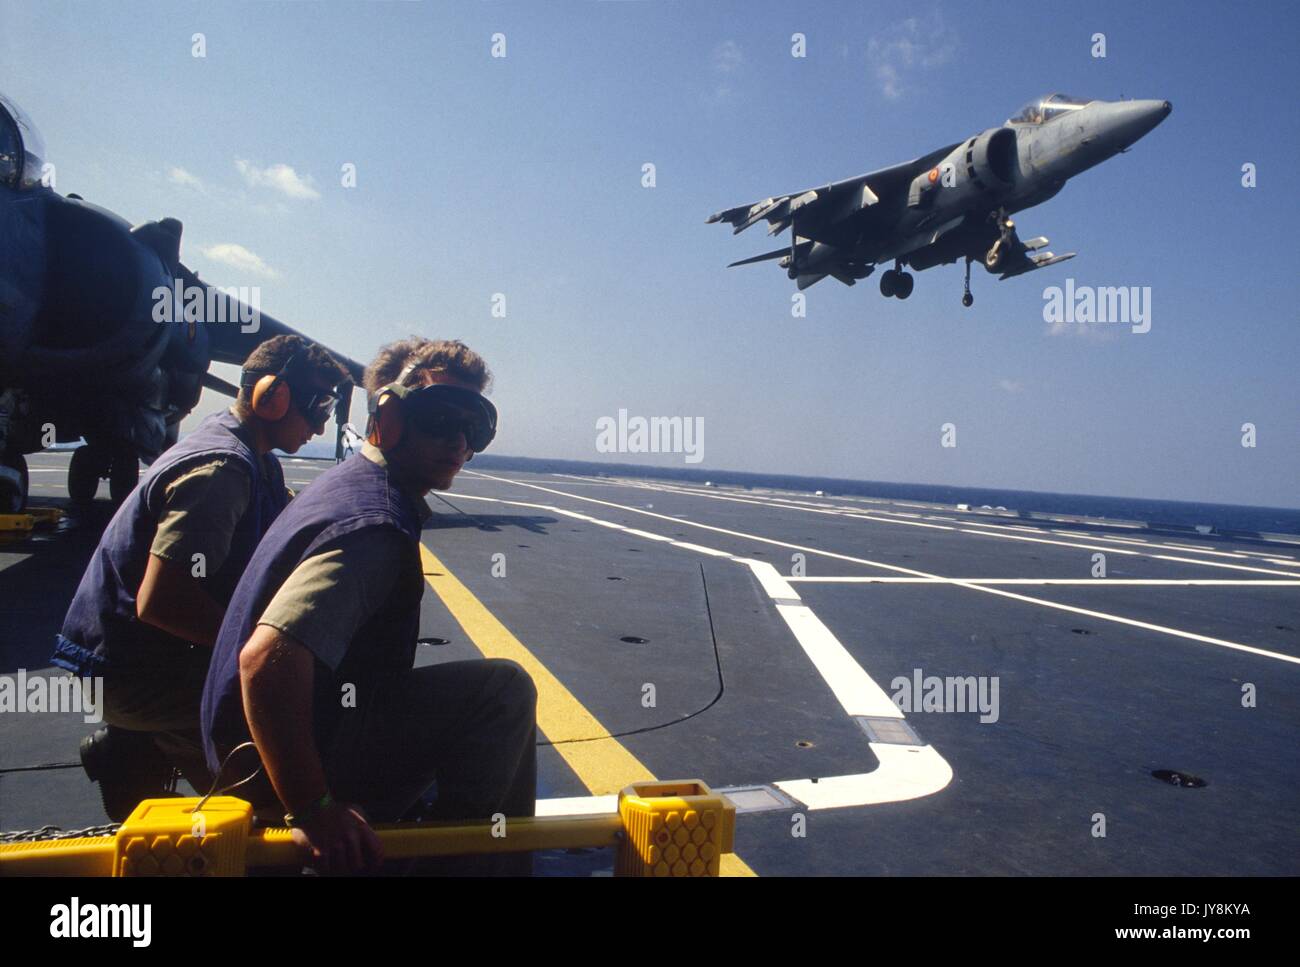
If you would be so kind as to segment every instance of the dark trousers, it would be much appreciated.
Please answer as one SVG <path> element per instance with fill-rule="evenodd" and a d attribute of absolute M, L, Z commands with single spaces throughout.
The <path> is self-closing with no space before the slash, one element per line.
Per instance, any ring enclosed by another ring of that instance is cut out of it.
<path fill-rule="evenodd" d="M 397 822 L 436 782 L 437 800 L 425 819 L 486 819 L 496 812 L 510 817 L 535 815 L 536 775 L 536 690 L 530 677 L 516 662 L 490 659 L 454 662 L 411 669 L 375 690 L 374 699 L 340 714 L 334 736 L 321 753 L 335 799 L 360 804 L 374 822 Z"/>
<path fill-rule="evenodd" d="M 408 816 L 435 784 L 437 797 L 429 809 L 420 810 L 423 820 L 489 820 L 496 812 L 508 817 L 534 817 L 536 798 L 536 689 L 529 675 L 513 660 L 487 659 L 454 662 L 403 670 L 383 683 L 360 689 L 357 705 L 335 713 L 329 737 L 321 742 L 320 752 L 334 800 L 359 806 L 373 823 L 391 823 Z M 410 872 L 458 875 L 528 875 L 532 870 L 531 853 L 423 860 Z M 255 803 L 278 803 L 263 772 L 257 782 L 233 794 L 249 796 Z"/>
<path fill-rule="evenodd" d="M 200 728 L 200 704 L 211 650 L 192 646 L 168 662 L 143 665 L 116 662 L 104 676 L 104 719 L 109 725 L 135 732 L 148 733 L 168 763 L 177 768 L 201 796 L 209 791 L 212 781 L 203 750 Z"/>

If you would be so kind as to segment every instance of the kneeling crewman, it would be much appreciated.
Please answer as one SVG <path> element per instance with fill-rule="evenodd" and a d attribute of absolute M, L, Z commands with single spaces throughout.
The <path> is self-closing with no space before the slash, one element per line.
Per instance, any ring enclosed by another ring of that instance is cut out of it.
<path fill-rule="evenodd" d="M 294 334 L 262 342 L 245 361 L 237 400 L 229 410 L 211 415 L 158 458 L 112 518 L 90 560 L 56 641 L 53 663 L 84 677 L 102 677 L 105 727 L 82 742 L 82 761 L 90 778 L 100 783 L 106 813 L 120 822 L 141 799 L 162 794 L 175 765 L 202 795 L 210 785 L 199 733 L 199 708 L 211 650 L 229 598 L 263 534 L 287 504 L 283 473 L 272 449 L 293 453 L 325 427 L 341 383 L 350 386 L 348 372 L 323 349 Z"/>
<path fill-rule="evenodd" d="M 363 452 L 326 471 L 281 515 L 258 548 L 236 590 L 220 631 L 203 696 L 202 725 L 209 766 L 224 786 L 263 767 L 264 773 L 235 792 L 265 813 L 282 810 L 298 841 L 311 848 L 320 871 L 349 872 L 376 868 L 383 851 L 367 820 L 390 823 L 405 817 L 436 781 L 436 805 L 424 818 L 452 819 L 534 815 L 536 787 L 536 691 L 528 674 L 514 662 L 495 659 L 453 662 L 414 668 L 424 582 L 419 532 L 431 513 L 423 499 L 431 489 L 447 490 L 463 464 L 489 444 L 496 431 L 496 409 L 481 394 L 490 378 L 484 361 L 462 343 L 412 338 L 384 348 L 366 372 L 372 417 Z M 527 872 L 532 861 L 525 854 L 492 871 Z M 256 745 L 231 755 L 250 738 Z"/>

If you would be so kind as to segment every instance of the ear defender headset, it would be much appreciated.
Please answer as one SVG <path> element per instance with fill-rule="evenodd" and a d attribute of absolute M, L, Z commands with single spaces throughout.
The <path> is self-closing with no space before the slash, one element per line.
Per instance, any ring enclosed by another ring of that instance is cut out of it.
<path fill-rule="evenodd" d="M 385 449 L 396 447 L 401 441 L 408 423 L 431 436 L 444 438 L 463 432 L 471 454 L 484 450 L 494 438 L 497 425 L 497 411 L 491 402 L 475 391 L 448 384 L 435 383 L 416 388 L 404 386 L 404 381 L 417 366 L 410 364 L 402 372 L 396 381 L 381 388 L 368 402 L 370 418 L 367 439 L 372 445 Z"/>
<path fill-rule="evenodd" d="M 275 422 L 284 418 L 295 399 L 293 384 L 293 367 L 300 354 L 294 353 L 284 364 L 278 372 L 246 371 L 241 376 L 241 386 L 251 387 L 251 409 L 256 416 L 268 422 Z M 314 389 L 299 391 L 307 394 L 306 403 L 299 401 L 299 409 L 312 425 L 323 424 L 338 398 L 333 391 L 323 391 Z"/>
<path fill-rule="evenodd" d="M 251 407 L 254 414 L 261 419 L 270 422 L 280 421 L 287 414 L 291 401 L 291 389 L 286 378 L 293 363 L 297 357 L 296 352 L 285 363 L 277 373 L 263 373 L 255 371 L 245 371 L 241 378 L 241 386 L 252 387 Z"/>

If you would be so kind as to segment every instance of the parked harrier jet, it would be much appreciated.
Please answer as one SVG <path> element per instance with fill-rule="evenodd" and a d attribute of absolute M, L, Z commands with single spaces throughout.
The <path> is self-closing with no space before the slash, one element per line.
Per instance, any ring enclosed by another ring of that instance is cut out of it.
<path fill-rule="evenodd" d="M 1030 103 L 1004 124 L 905 163 L 822 186 L 718 212 L 706 222 L 728 221 L 737 233 L 764 219 L 770 224 L 769 235 L 791 228 L 791 245 L 733 263 L 733 267 L 776 258 L 801 291 L 829 275 L 850 286 L 871 274 L 878 264 L 894 262 L 880 277 L 881 295 L 906 299 L 913 290 L 913 278 L 903 266 L 918 270 L 966 259 L 963 305 L 971 306 L 970 262 L 977 259 L 1002 279 L 1067 260 L 1076 254 L 1052 255 L 1043 236 L 1021 242 L 1009 215 L 1053 198 L 1070 178 L 1126 150 L 1170 114 L 1171 103 L 1155 100 L 1108 102 L 1054 94 Z"/>
<path fill-rule="evenodd" d="M 86 440 L 71 456 L 67 491 L 76 504 L 92 500 L 101 477 L 108 477 L 113 501 L 120 501 L 135 486 L 140 459 L 150 462 L 177 439 L 180 421 L 194 408 L 204 387 L 233 396 L 236 389 L 207 370 L 213 361 L 240 365 L 261 341 L 294 329 L 203 282 L 179 260 L 182 224 L 171 217 L 132 228 L 124 219 L 75 195 L 60 195 L 44 181 L 47 164 L 43 141 L 32 122 L 17 105 L 0 93 L 0 515 L 22 510 L 29 490 L 25 455 L 58 443 Z M 340 428 L 346 424 L 350 391 L 341 392 L 335 417 Z M 356 381 L 363 375 L 361 365 L 336 353 Z M 174 311 L 159 314 L 174 297 Z M 342 452 L 341 429 L 336 455 Z"/>

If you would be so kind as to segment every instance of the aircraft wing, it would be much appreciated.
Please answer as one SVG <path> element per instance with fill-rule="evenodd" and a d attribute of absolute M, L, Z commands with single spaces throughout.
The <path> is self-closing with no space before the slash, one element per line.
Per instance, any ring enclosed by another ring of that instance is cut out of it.
<path fill-rule="evenodd" d="M 798 192 L 770 197 L 748 205 L 742 205 L 714 213 L 705 223 L 726 222 L 734 226 L 735 235 L 762 220 L 769 224 L 768 234 L 773 236 L 798 221 L 797 233 L 801 238 L 841 245 L 853 243 L 847 222 L 855 215 L 874 206 L 895 193 L 904 192 L 915 177 L 951 153 L 959 145 L 953 144 L 908 162 Z"/>
<path fill-rule="evenodd" d="M 245 327 L 238 325 L 216 325 L 208 327 L 211 357 L 213 361 L 241 366 L 246 358 L 258 345 L 274 336 L 288 334 L 299 335 L 312 342 L 320 342 L 259 310 L 257 314 L 258 322 L 256 328 L 245 332 Z M 361 385 L 364 368 L 363 364 L 324 346 L 345 367 L 356 385 Z M 232 296 L 219 292 L 213 298 L 226 303 L 224 319 L 246 318 L 240 312 L 246 312 Z M 177 275 L 186 285 L 206 288 L 208 284 L 184 264 L 177 264 Z"/>
<path fill-rule="evenodd" d="M 318 340 L 296 330 L 268 314 L 259 312 L 257 330 L 245 332 L 242 325 L 216 325 L 207 327 L 212 361 L 242 366 L 249 354 L 264 341 L 278 335 L 294 334 L 321 345 Z M 347 448 L 345 434 L 352 395 L 350 387 L 342 391 L 335 408 L 336 432 L 335 459 L 341 461 Z M 355 386 L 362 386 L 364 367 L 361 363 L 324 346 L 344 366 Z M 211 373 L 205 373 L 201 380 L 204 387 L 233 397 L 238 389 Z M 224 319 L 247 318 L 237 301 L 230 295 L 219 292 L 214 297 L 226 303 Z M 177 276 L 184 280 L 186 286 L 208 286 L 195 273 L 183 264 L 177 262 Z"/>

